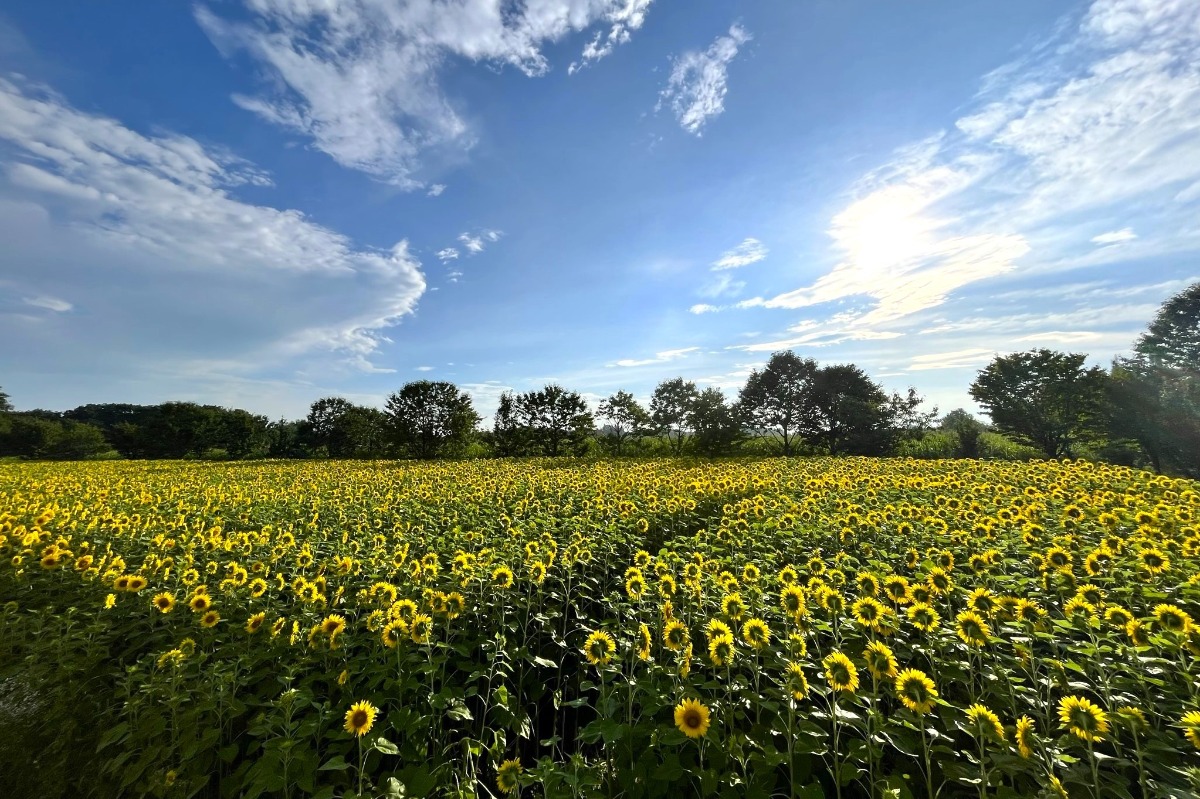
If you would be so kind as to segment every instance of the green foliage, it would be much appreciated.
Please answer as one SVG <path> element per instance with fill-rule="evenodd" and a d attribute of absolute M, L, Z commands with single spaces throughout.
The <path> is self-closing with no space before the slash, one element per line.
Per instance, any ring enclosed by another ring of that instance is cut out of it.
<path fill-rule="evenodd" d="M 737 414 L 737 409 L 729 406 L 722 391 L 714 387 L 709 387 L 698 393 L 691 406 L 688 416 L 688 426 L 692 432 L 689 442 L 696 453 L 708 457 L 729 455 L 745 437 L 743 432 L 742 423 Z"/>
<path fill-rule="evenodd" d="M 613 455 L 620 456 L 626 453 L 630 445 L 636 446 L 641 439 L 654 432 L 654 424 L 650 415 L 630 393 L 625 391 L 619 391 L 599 403 L 598 416 L 608 423 L 598 432 L 599 440 Z"/>
<path fill-rule="evenodd" d="M 1075 444 L 1095 439 L 1099 435 L 1105 411 L 1106 373 L 1098 367 L 1084 368 L 1085 355 L 1040 349 L 995 358 L 977 377 L 970 387 L 970 394 L 987 412 L 996 428 L 1023 443 L 1038 447 L 1049 459 L 1070 455 Z"/>
<path fill-rule="evenodd" d="M 407 383 L 400 392 L 391 394 L 386 403 L 388 420 L 393 437 L 402 452 L 420 460 L 463 453 L 481 417 L 474 410 L 469 395 L 459 391 L 453 383 L 442 381 L 423 381 Z"/>
<path fill-rule="evenodd" d="M 678 455 L 682 453 L 689 426 L 692 409 L 699 395 L 696 384 L 680 377 L 660 382 L 653 392 L 650 402 L 650 414 L 656 428 L 665 435 L 674 455 Z"/>
<path fill-rule="evenodd" d="M 492 439 L 497 456 L 527 455 L 558 456 L 587 454 L 591 446 L 590 439 L 594 431 L 594 420 L 582 396 L 551 383 L 541 390 L 514 395 L 510 391 L 502 394 L 494 420 Z"/>

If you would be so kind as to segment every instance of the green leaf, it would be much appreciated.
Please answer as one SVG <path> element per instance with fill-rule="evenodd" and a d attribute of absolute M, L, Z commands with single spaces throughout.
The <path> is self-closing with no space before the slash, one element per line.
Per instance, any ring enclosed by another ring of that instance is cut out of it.
<path fill-rule="evenodd" d="M 318 771 L 342 771 L 350 768 L 351 764 L 347 762 L 343 756 L 337 755 L 332 758 L 318 768 Z"/>
<path fill-rule="evenodd" d="M 378 737 L 374 742 L 373 746 L 375 750 L 388 755 L 399 755 L 399 749 L 396 744 L 382 737 Z"/>

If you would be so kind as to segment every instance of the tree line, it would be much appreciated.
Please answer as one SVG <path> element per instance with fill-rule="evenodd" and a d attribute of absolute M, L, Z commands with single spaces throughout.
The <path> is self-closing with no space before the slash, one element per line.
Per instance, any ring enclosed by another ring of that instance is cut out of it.
<path fill-rule="evenodd" d="M 413 381 L 388 397 L 383 409 L 357 405 L 339 396 L 318 399 L 303 420 L 273 420 L 244 410 L 182 402 L 154 405 L 92 404 L 65 411 L 14 411 L 7 395 L 0 391 L 0 456 L 30 459 L 135 458 L 413 458 L 614 455 L 695 455 L 713 457 L 734 454 L 912 455 L 922 457 L 1093 457 L 1200 478 L 1200 286 L 1199 282 L 1166 301 L 1129 356 L 1116 359 L 1109 370 L 1086 366 L 1087 355 L 1040 349 L 995 357 L 974 379 L 969 393 L 992 420 L 989 426 L 960 408 L 938 419 L 937 409 L 925 410 L 916 389 L 890 394 L 854 364 L 823 365 L 790 351 L 774 352 L 764 367 L 753 371 L 732 402 L 718 387 L 703 388 L 680 377 L 659 382 L 645 407 L 630 392 L 618 391 L 591 409 L 582 395 L 553 383 L 535 391 L 503 393 L 490 428 L 485 430 L 468 394 L 446 381 Z"/>

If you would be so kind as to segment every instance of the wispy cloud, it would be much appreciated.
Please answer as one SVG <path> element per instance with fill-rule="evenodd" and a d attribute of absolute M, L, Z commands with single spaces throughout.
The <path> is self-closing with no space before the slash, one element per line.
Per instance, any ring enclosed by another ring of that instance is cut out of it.
<path fill-rule="evenodd" d="M 756 263 L 765 259 L 770 251 L 758 239 L 747 237 L 737 246 L 723 253 L 712 265 L 713 270 L 722 270 L 740 268 Z"/>
<path fill-rule="evenodd" d="M 27 305 L 52 311 L 58 313 L 64 313 L 72 310 L 74 306 L 71 303 L 55 297 L 41 295 L 37 296 L 24 298 L 23 302 Z"/>
<path fill-rule="evenodd" d="M 793 310 L 837 302 L 851 311 L 803 336 L 895 333 L 917 315 L 935 309 L 968 286 L 996 278 L 1096 265 L 1137 240 L 1139 257 L 1200 244 L 1183 242 L 1177 231 L 1196 213 L 1179 199 L 1200 180 L 1200 59 L 1200 5 L 1176 0 L 1096 0 L 1076 23 L 1060 25 L 1053 37 L 1021 59 L 986 76 L 974 106 L 954 126 L 909 147 L 859 181 L 855 199 L 833 218 L 828 231 L 839 259 L 832 269 L 806 286 L 747 304 Z M 1095 219 L 1124 218 L 1134 225 L 1097 233 Z M 1090 258 L 1067 258 L 1091 242 Z"/>
<path fill-rule="evenodd" d="M 683 358 L 692 353 L 699 351 L 699 347 L 690 347 L 657 352 L 654 357 L 645 359 L 622 359 L 609 364 L 608 367 L 637 367 L 668 362 Z"/>
<path fill-rule="evenodd" d="M 1103 233 L 1095 236 L 1091 238 L 1091 242 L 1100 246 L 1108 246 L 1120 244 L 1135 240 L 1138 237 L 1132 228 L 1127 227 L 1122 229 Z"/>
<path fill-rule="evenodd" d="M 716 312 L 720 310 L 720 307 L 709 304 L 700 303 L 692 305 L 689 309 L 689 312 L 697 315 Z"/>
<path fill-rule="evenodd" d="M 460 255 L 459 251 L 455 248 L 450 247 L 439 250 L 435 255 L 444 263 L 453 260 L 458 259 Z"/>
<path fill-rule="evenodd" d="M 447 186 L 444 184 L 439 184 L 435 183 L 430 186 L 426 194 L 431 197 L 438 197 L 446 190 Z"/>
<path fill-rule="evenodd" d="M 502 235 L 502 231 L 490 230 L 484 230 L 478 233 L 474 233 L 465 232 L 459 235 L 458 240 L 463 246 L 467 250 L 468 254 L 473 255 L 481 253 L 489 243 L 493 243 L 499 240 Z"/>
<path fill-rule="evenodd" d="M 603 18 L 611 25 L 607 31 L 598 31 L 593 38 L 584 48 L 579 61 L 572 63 L 568 68 L 568 74 L 573 74 L 582 68 L 611 54 L 616 47 L 629 41 L 633 32 L 642 26 L 653 0 L 626 0 L 611 6 Z"/>
<path fill-rule="evenodd" d="M 656 111 L 666 105 L 670 107 L 680 125 L 685 131 L 699 136 L 709 120 L 723 113 L 725 97 L 727 93 L 727 72 L 729 65 L 737 55 L 740 47 L 752 38 L 739 24 L 734 24 L 726 35 L 718 36 L 705 51 L 688 51 L 676 58 L 666 86 L 661 92 Z"/>
<path fill-rule="evenodd" d="M 928 354 L 913 357 L 907 367 L 909 371 L 916 371 L 946 369 L 956 369 L 966 367 L 980 366 L 988 362 L 996 353 L 995 349 L 976 348 L 949 352 Z"/>
<path fill-rule="evenodd" d="M 411 190 L 424 185 L 415 175 L 425 153 L 438 148 L 467 149 L 473 140 L 469 125 L 440 85 L 440 71 L 450 59 L 514 67 L 528 76 L 543 75 L 551 67 L 541 48 L 599 23 L 608 23 L 608 32 L 593 40 L 583 55 L 584 63 L 600 59 L 642 25 L 649 0 L 543 0 L 523 4 L 434 0 L 361 0 L 332 3 L 303 0 L 244 0 L 249 19 L 220 16 L 204 4 L 197 7 L 196 18 L 211 40 L 225 53 L 244 52 L 265 67 L 272 86 L 261 95 L 234 95 L 235 103 L 270 122 L 303 135 L 340 164 Z"/>

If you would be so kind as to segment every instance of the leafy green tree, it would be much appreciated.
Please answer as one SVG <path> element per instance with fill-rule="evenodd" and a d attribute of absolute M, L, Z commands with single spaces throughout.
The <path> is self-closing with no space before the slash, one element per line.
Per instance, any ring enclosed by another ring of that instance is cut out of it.
<path fill-rule="evenodd" d="M 700 392 L 691 404 L 688 420 L 688 425 L 692 432 L 691 441 L 697 453 L 710 457 L 729 454 L 744 437 L 743 428 L 735 407 L 730 407 L 721 389 L 710 387 Z"/>
<path fill-rule="evenodd" d="M 802 430 L 814 430 L 817 426 L 812 398 L 818 367 L 815 360 L 799 358 L 792 350 L 773 353 L 764 369 L 752 371 L 739 395 L 738 405 L 748 425 L 758 431 L 768 431 L 777 438 L 785 456 L 794 455 Z"/>
<path fill-rule="evenodd" d="M 693 406 L 699 395 L 696 384 L 680 377 L 661 382 L 654 390 L 650 403 L 650 414 L 655 427 L 666 436 L 673 455 L 681 455 L 683 448 Z"/>
<path fill-rule="evenodd" d="M 317 400 L 311 405 L 309 414 L 299 425 L 299 439 L 312 453 L 335 458 L 379 458 L 388 455 L 391 435 L 387 414 L 375 408 L 356 405 L 341 397 L 330 397 Z"/>
<path fill-rule="evenodd" d="M 566 454 L 582 454 L 586 449 L 588 437 L 594 432 L 594 419 L 581 395 L 551 383 L 541 390 L 528 392 L 516 396 L 514 401 L 515 415 L 518 425 L 524 432 L 524 439 L 530 451 L 536 454 L 555 456 Z"/>
<path fill-rule="evenodd" d="M 851 454 L 860 455 L 883 454 L 890 450 L 892 429 L 890 425 L 892 417 L 887 394 L 858 367 L 851 364 L 825 366 L 816 371 L 809 394 L 809 405 L 803 417 L 802 436 L 812 445 L 832 455 Z"/>
<path fill-rule="evenodd" d="M 1047 457 L 1056 458 L 1071 454 L 1074 445 L 1095 438 L 1103 416 L 1107 376 L 1100 367 L 1084 368 L 1086 355 L 1040 349 L 997 357 L 976 376 L 969 393 L 987 412 L 996 428 L 1019 441 L 1039 448 Z"/>
<path fill-rule="evenodd" d="M 941 431 L 952 434 L 955 440 L 954 457 L 975 459 L 980 457 L 980 439 L 987 427 L 966 410 L 960 408 L 950 412 L 941 420 L 939 427 Z"/>
<path fill-rule="evenodd" d="M 492 444 L 495 454 L 500 457 L 512 457 L 525 454 L 527 432 L 518 416 L 516 398 L 512 391 L 501 393 L 497 410 L 493 416 Z"/>
<path fill-rule="evenodd" d="M 1109 386 L 1110 432 L 1116 437 L 1137 442 L 1155 470 L 1179 473 L 1191 477 L 1200 477 L 1200 283 L 1196 283 L 1165 302 L 1147 330 L 1136 343 L 1133 357 L 1115 359 Z"/>
<path fill-rule="evenodd" d="M 470 396 L 448 381 L 422 381 L 409 382 L 399 392 L 391 394 L 386 403 L 387 418 L 395 441 L 409 456 L 420 459 L 432 459 L 443 455 L 458 454 L 464 450 L 481 418 L 474 410 Z"/>
<path fill-rule="evenodd" d="M 640 439 L 653 431 L 653 421 L 645 408 L 628 392 L 621 390 L 599 403 L 598 416 L 609 423 L 601 430 L 601 438 L 617 456 L 621 456 L 626 445 L 635 443 Z"/>
<path fill-rule="evenodd" d="M 0 412 L 10 412 L 14 410 L 14 408 L 10 400 L 9 395 L 0 388 Z"/>

